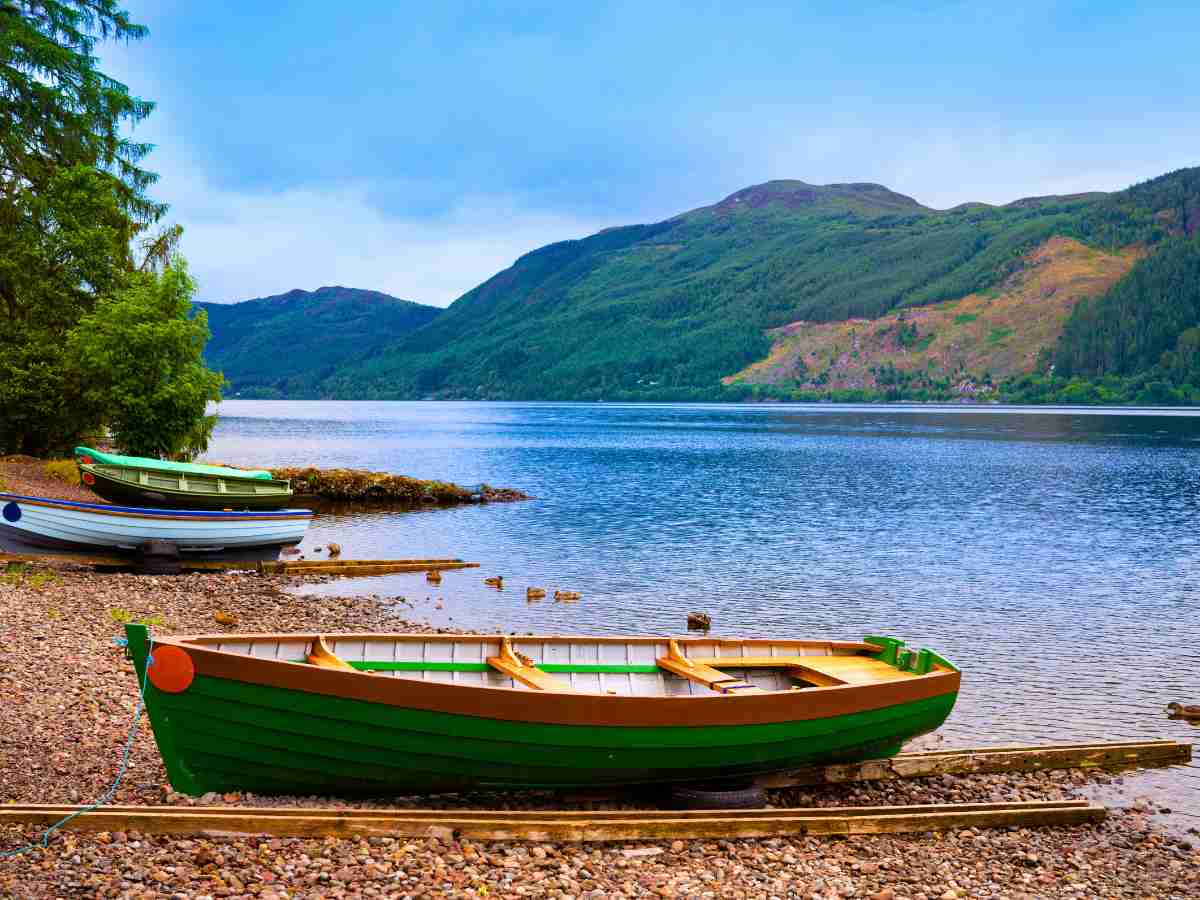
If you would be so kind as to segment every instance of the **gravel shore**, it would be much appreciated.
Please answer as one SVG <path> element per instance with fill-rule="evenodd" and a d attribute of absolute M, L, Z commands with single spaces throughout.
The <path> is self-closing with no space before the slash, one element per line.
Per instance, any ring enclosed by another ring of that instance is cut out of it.
<path fill-rule="evenodd" d="M 173 839 L 122 833 L 55 835 L 47 849 L 0 861 L 0 897 L 27 898 L 76 896 L 273 897 L 838 897 L 917 898 L 984 897 L 1200 897 L 1200 852 L 1155 828 L 1145 808 L 1133 807 L 1096 826 L 1061 829 L 963 831 L 941 834 L 840 838 L 612 843 L 603 845 L 527 844 L 399 839 Z M 228 630 L 430 630 L 403 622 L 374 598 L 304 598 L 282 592 L 297 579 L 225 573 L 159 577 L 96 573 L 73 567 L 32 567 L 0 575 L 0 802 L 84 803 L 101 795 L 115 776 L 137 696 L 132 670 L 113 640 L 127 617 L 151 621 L 159 633 L 220 630 L 213 617 L 218 610 L 236 621 Z M 949 777 L 773 792 L 771 802 L 780 805 L 862 805 L 1066 797 L 1097 778 L 1082 771 L 1051 774 Z M 459 806 L 550 807 L 564 800 L 543 792 L 504 796 L 475 795 L 349 803 L 333 798 L 266 798 L 229 794 L 207 802 L 248 805 Z M 170 791 L 148 724 L 143 720 L 116 803 L 196 803 Z M 0 852 L 36 837 L 35 829 L 0 828 Z M 606 806 L 632 805 L 634 799 L 615 797 Z"/>
<path fill-rule="evenodd" d="M 0 458 L 0 490 L 21 495 L 47 497 L 89 503 L 105 503 L 102 499 L 83 487 L 77 480 L 66 481 L 48 476 L 45 469 L 46 461 L 29 456 L 11 455 Z"/>

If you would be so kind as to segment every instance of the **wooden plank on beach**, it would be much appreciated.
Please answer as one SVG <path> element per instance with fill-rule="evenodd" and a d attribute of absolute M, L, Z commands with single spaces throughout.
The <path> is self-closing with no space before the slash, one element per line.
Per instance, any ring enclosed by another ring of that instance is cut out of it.
<path fill-rule="evenodd" d="M 994 774 L 999 773 L 1060 770 L 1072 768 L 1118 770 L 1134 768 L 1162 767 L 1188 763 L 1192 757 L 1192 744 L 1171 740 L 1119 742 L 956 749 L 906 753 L 887 759 L 805 769 L 765 776 L 758 781 L 763 787 L 777 788 L 802 785 L 936 776 L 946 774 Z"/>
<path fill-rule="evenodd" d="M 306 560 L 284 561 L 218 560 L 189 557 L 185 555 L 180 560 L 182 569 L 194 571 L 255 571 L 265 574 L 329 574 L 343 576 L 360 576 L 470 568 L 479 568 L 479 563 L 465 562 L 460 559 L 347 560 Z M 103 568 L 136 568 L 136 561 L 133 556 L 93 556 L 70 554 L 16 554 L 0 553 L 0 565 L 11 563 L 37 563 L 59 562 Z"/>
<path fill-rule="evenodd" d="M 1079 825 L 1101 821 L 1107 814 L 1105 807 L 1082 800 L 918 805 L 890 807 L 773 808 L 751 810 L 637 811 L 483 810 L 376 810 L 227 807 L 158 807 L 114 806 L 83 813 L 69 822 L 65 827 L 85 831 L 136 831 L 145 834 L 267 835 L 280 837 L 381 836 L 425 837 L 431 828 L 448 829 L 457 836 L 480 840 L 514 840 L 575 842 L 691 838 L 767 837 L 794 834 L 837 835 L 938 831 L 971 827 L 1027 827 Z M 0 805 L 0 824 L 45 827 L 78 810 L 76 806 Z"/>
<path fill-rule="evenodd" d="M 317 568 L 335 568 L 361 565 L 366 564 L 406 564 L 428 566 L 443 564 L 452 564 L 463 563 L 462 558 L 416 558 L 372 560 L 350 560 L 337 558 L 331 559 L 297 560 L 281 560 L 274 564 L 300 569 Z"/>
<path fill-rule="evenodd" d="M 311 574 L 321 574 L 348 577 L 449 570 L 479 567 L 479 563 L 457 561 L 422 561 L 414 562 L 402 560 L 391 561 L 383 560 L 344 561 L 341 565 L 331 566 L 321 565 L 319 560 L 309 564 L 305 561 L 274 563 L 264 563 L 260 570 L 266 574 L 286 574 L 290 575 Z"/>

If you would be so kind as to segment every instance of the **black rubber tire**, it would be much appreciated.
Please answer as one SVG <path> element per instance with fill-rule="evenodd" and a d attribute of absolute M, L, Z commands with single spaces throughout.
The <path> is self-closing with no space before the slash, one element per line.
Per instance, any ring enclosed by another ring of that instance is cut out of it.
<path fill-rule="evenodd" d="M 766 793 L 764 789 L 748 782 L 726 784 L 680 785 L 670 786 L 669 797 L 671 807 L 677 809 L 759 809 L 767 806 Z"/>
<path fill-rule="evenodd" d="M 140 549 L 135 561 L 136 570 L 141 574 L 152 575 L 177 575 L 182 573 L 182 563 L 177 545 L 170 542 L 156 540 L 146 541 Z"/>

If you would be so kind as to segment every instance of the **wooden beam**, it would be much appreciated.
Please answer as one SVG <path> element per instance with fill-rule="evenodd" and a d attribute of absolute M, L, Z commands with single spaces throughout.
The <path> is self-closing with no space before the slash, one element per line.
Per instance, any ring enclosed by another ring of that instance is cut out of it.
<path fill-rule="evenodd" d="M 326 574 L 344 576 L 361 576 L 454 569 L 477 568 L 481 564 L 454 559 L 352 560 L 302 560 L 288 561 L 220 560 L 189 556 L 181 555 L 180 561 L 182 569 L 196 571 L 216 571 L 249 570 L 265 574 Z M 51 562 L 68 563 L 103 568 L 136 568 L 135 556 L 99 556 L 68 554 L 18 554 L 0 553 L 0 566 L 13 562 L 38 564 Z"/>
<path fill-rule="evenodd" d="M 662 669 L 721 693 L 762 693 L 762 689 L 743 680 L 732 676 L 697 660 L 689 659 L 681 650 L 677 642 L 673 639 L 668 642 L 668 655 L 656 660 L 656 664 Z"/>
<path fill-rule="evenodd" d="M 407 573 L 417 573 L 435 570 L 447 570 L 471 568 L 479 568 L 479 563 L 455 561 L 429 562 L 355 560 L 343 561 L 338 565 L 325 565 L 321 560 L 309 565 L 306 561 L 262 563 L 260 570 L 265 574 L 323 574 L 347 577 Z"/>
<path fill-rule="evenodd" d="M 974 827 L 1023 827 L 1080 825 L 1104 820 L 1107 809 L 1084 800 L 912 805 L 908 806 L 678 811 L 642 810 L 612 812 L 594 811 L 359 810 L 232 807 L 103 807 L 72 819 L 65 828 L 83 831 L 127 831 L 164 835 L 268 835 L 280 837 L 426 836 L 432 827 L 451 830 L 456 836 L 480 840 L 516 840 L 578 842 L 689 838 L 766 837 L 794 834 L 839 835 L 938 831 Z M 76 811 L 78 807 L 5 805 L 0 806 L 0 825 L 47 826 Z"/>
<path fill-rule="evenodd" d="M 570 685 L 534 665 L 532 660 L 514 650 L 508 637 L 501 638 L 500 652 L 498 656 L 488 657 L 486 661 L 488 665 L 518 682 L 536 690 L 556 692 L 572 692 Z"/>
<path fill-rule="evenodd" d="M 327 559 L 301 560 L 280 560 L 278 564 L 294 568 L 333 568 L 371 564 L 400 564 L 430 566 L 444 564 L 459 564 L 465 562 L 460 558 L 413 558 L 374 560 L 355 560 L 336 558 Z"/>
<path fill-rule="evenodd" d="M 923 752 L 903 753 L 889 759 L 811 768 L 762 776 L 758 783 L 764 787 L 777 788 L 802 785 L 936 776 L 946 774 L 991 774 L 1012 772 L 1064 770 L 1071 768 L 1117 770 L 1136 768 L 1162 767 L 1187 763 L 1192 758 L 1192 745 L 1170 740 L 1137 742 L 1095 743 L 940 750 Z"/>

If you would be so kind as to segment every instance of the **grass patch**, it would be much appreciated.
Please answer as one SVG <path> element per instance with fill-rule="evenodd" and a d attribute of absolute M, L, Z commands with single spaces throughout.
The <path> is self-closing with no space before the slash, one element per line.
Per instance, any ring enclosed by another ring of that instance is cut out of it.
<path fill-rule="evenodd" d="M 1009 328 L 999 327 L 992 330 L 989 334 L 987 340 L 989 344 L 999 344 L 1014 333 L 1014 328 Z"/>
<path fill-rule="evenodd" d="M 29 586 L 35 588 L 40 588 L 47 585 L 52 585 L 60 583 L 61 579 L 58 574 L 52 571 L 45 571 L 28 574 L 25 579 L 25 583 Z"/>
<path fill-rule="evenodd" d="M 127 610 L 119 608 L 114 608 L 109 610 L 109 616 L 116 624 L 123 625 L 133 623 L 151 626 L 162 626 L 166 623 L 162 615 L 154 614 L 137 618 L 135 614 Z"/>
<path fill-rule="evenodd" d="M 974 321 L 978 318 L 978 314 L 970 313 L 966 313 L 955 316 L 954 323 L 960 325 L 967 324 Z"/>
<path fill-rule="evenodd" d="M 47 585 L 53 585 L 61 582 L 61 577 L 55 571 L 30 571 L 29 564 L 22 562 L 9 562 L 6 566 L 3 574 L 0 578 L 3 582 L 13 586 L 26 586 L 39 589 Z"/>
<path fill-rule="evenodd" d="M 923 337 L 916 343 L 915 348 L 916 350 L 921 351 L 927 350 L 934 340 L 936 336 L 933 332 Z"/>
<path fill-rule="evenodd" d="M 73 459 L 54 459 L 45 463 L 44 468 L 45 474 L 54 479 L 70 484 L 76 484 L 79 480 L 78 469 Z"/>

